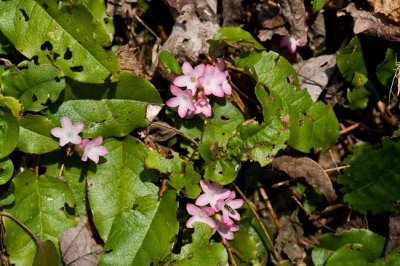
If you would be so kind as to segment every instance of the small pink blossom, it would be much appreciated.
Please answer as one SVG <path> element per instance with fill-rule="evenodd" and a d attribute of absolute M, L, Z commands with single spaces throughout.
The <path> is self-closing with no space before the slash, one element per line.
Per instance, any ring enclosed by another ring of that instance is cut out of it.
<path fill-rule="evenodd" d="M 220 185 L 216 183 L 213 183 L 203 180 L 200 181 L 200 186 L 201 186 L 204 193 L 199 196 L 196 201 L 196 205 L 200 206 L 204 206 L 208 204 L 216 211 L 220 211 L 220 209 L 218 209 L 217 204 L 219 200 L 224 200 L 230 196 L 231 195 L 231 191 L 227 189 L 225 189 Z"/>
<path fill-rule="evenodd" d="M 283 47 L 287 48 L 290 54 L 294 54 L 296 52 L 298 44 L 299 44 L 297 40 L 292 36 L 284 36 L 280 41 L 279 47 Z"/>
<path fill-rule="evenodd" d="M 243 206 L 243 200 L 241 199 L 235 199 L 236 195 L 235 191 L 231 191 L 231 193 L 229 197 L 224 200 L 218 200 L 217 204 L 217 208 L 222 211 L 223 216 L 222 217 L 222 222 L 227 225 L 229 226 L 233 226 L 234 222 L 230 219 L 230 217 L 237 221 L 240 221 L 240 214 L 235 210 Z"/>
<path fill-rule="evenodd" d="M 192 91 L 188 89 L 186 90 L 182 90 L 175 86 L 175 85 L 171 84 L 170 88 L 171 92 L 175 97 L 171 98 L 166 101 L 166 105 L 170 107 L 178 107 L 178 113 L 181 118 L 183 118 L 189 114 L 187 113 L 194 112 L 195 112 L 196 109 L 194 104 L 193 95 Z"/>
<path fill-rule="evenodd" d="M 66 116 L 61 117 L 61 127 L 62 128 L 58 127 L 51 129 L 51 134 L 61 140 L 59 142 L 60 146 L 64 146 L 68 143 L 79 144 L 81 143 L 81 138 L 78 134 L 83 130 L 84 124 L 81 122 L 79 122 L 72 124 L 71 120 Z"/>
<path fill-rule="evenodd" d="M 87 158 L 91 159 L 91 160 L 97 164 L 100 156 L 105 156 L 108 152 L 107 148 L 103 146 L 101 146 L 103 140 L 102 136 L 98 136 L 92 140 L 87 139 L 83 139 L 81 144 L 83 149 L 82 160 L 83 161 L 87 161 Z"/>
<path fill-rule="evenodd" d="M 191 65 L 187 62 L 184 62 L 182 66 L 182 71 L 184 75 L 179 76 L 174 79 L 173 84 L 180 87 L 185 87 L 190 90 L 191 90 L 194 95 L 199 85 L 199 79 L 203 74 L 205 68 L 205 64 L 200 64 L 198 65 L 193 69 Z"/>
<path fill-rule="evenodd" d="M 221 86 L 224 81 L 225 81 L 227 77 L 225 73 L 220 71 L 219 69 L 211 65 L 206 65 L 203 76 L 199 78 L 200 85 L 201 85 L 206 95 L 210 95 L 212 94 L 218 97 L 222 97 L 224 96 L 224 92 Z"/>
<path fill-rule="evenodd" d="M 235 232 L 239 230 L 239 227 L 236 225 L 229 226 L 229 225 L 222 223 L 224 222 L 219 222 L 217 226 L 217 230 L 223 240 L 223 241 L 228 240 L 232 240 L 234 239 L 234 235 L 233 232 Z"/>
<path fill-rule="evenodd" d="M 207 117 L 210 117 L 212 114 L 212 109 L 208 99 L 204 93 L 205 92 L 199 92 L 197 101 L 196 101 L 195 105 L 196 109 L 195 114 L 203 114 Z"/>
<path fill-rule="evenodd" d="M 185 206 L 189 214 L 193 216 L 188 219 L 186 226 L 189 228 L 193 228 L 193 224 L 196 222 L 200 222 L 208 224 L 212 229 L 215 229 L 217 225 L 213 218 L 209 217 L 215 213 L 213 208 L 209 207 L 206 207 L 200 208 L 193 204 L 189 203 Z"/>

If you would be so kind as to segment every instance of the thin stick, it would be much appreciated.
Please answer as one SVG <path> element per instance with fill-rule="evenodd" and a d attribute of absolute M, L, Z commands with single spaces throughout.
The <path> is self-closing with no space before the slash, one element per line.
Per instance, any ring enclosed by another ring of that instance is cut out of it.
<path fill-rule="evenodd" d="M 225 250 L 226 248 L 228 254 L 228 258 L 230 262 L 229 265 L 233 266 L 237 266 L 236 262 L 235 261 L 231 250 L 228 241 L 224 240 L 222 242 L 225 247 Z"/>
<path fill-rule="evenodd" d="M 250 202 L 244 194 L 240 189 L 234 182 L 233 185 L 236 190 L 240 195 L 249 207 L 251 211 L 260 225 L 262 230 L 264 233 L 268 241 L 271 246 L 273 255 L 278 262 L 282 261 L 282 259 L 281 257 L 275 249 L 274 246 L 273 242 L 265 226 L 257 212 L 254 208 Z"/>
<path fill-rule="evenodd" d="M 133 15 L 137 21 L 141 24 L 156 38 L 157 42 L 161 43 L 161 39 L 158 36 L 144 21 L 138 16 L 137 15 L 134 11 L 133 14 Z"/>
<path fill-rule="evenodd" d="M 260 187 L 262 188 L 259 188 L 260 193 L 262 197 L 265 202 L 268 209 L 271 215 L 271 218 L 276 228 L 277 226 L 278 230 L 282 226 L 274 210 L 267 194 L 264 188 Z"/>
<path fill-rule="evenodd" d="M 344 165 L 346 166 L 341 166 L 333 168 L 325 169 L 324 171 L 326 172 L 337 171 L 345 169 L 350 167 L 350 165 Z"/>
<path fill-rule="evenodd" d="M 348 127 L 341 130 L 340 131 L 340 135 L 343 135 L 348 133 L 353 130 L 357 128 L 361 125 L 360 123 L 356 123 Z"/>

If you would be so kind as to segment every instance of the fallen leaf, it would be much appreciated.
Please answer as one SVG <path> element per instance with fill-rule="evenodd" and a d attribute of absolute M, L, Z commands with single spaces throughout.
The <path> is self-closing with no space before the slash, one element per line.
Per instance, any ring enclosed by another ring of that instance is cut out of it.
<path fill-rule="evenodd" d="M 306 45 L 307 41 L 307 33 L 305 29 L 305 25 L 306 19 L 304 1 L 302 0 L 280 0 L 279 2 L 282 8 L 282 12 L 287 22 L 290 26 L 290 30 L 291 34 L 298 42 L 298 46 L 302 46 Z"/>
<path fill-rule="evenodd" d="M 308 60 L 302 61 L 294 65 L 294 67 L 298 73 L 300 82 L 302 88 L 306 88 L 311 97 L 313 101 L 317 101 L 321 93 L 326 86 L 333 75 L 335 71 L 336 67 L 336 55 L 321 55 L 323 56 L 313 57 Z"/>
<path fill-rule="evenodd" d="M 396 22 L 400 22 L 400 1 L 377 0 L 376 0 L 368 0 L 369 3 L 373 6 L 374 10 L 374 12 L 379 13 L 381 13 L 385 15 L 389 18 Z"/>
<path fill-rule="evenodd" d="M 245 12 L 244 7 L 243 9 L 242 2 L 244 0 L 222 0 L 222 14 L 223 24 L 221 24 L 225 27 L 230 26 L 241 26 L 243 23 L 243 19 Z"/>
<path fill-rule="evenodd" d="M 342 16 L 348 13 L 354 18 L 354 22 L 353 31 L 356 34 L 362 33 L 395 42 L 400 42 L 400 27 L 392 23 L 388 20 L 384 18 L 382 18 L 378 15 L 374 13 L 361 10 L 357 9 L 354 3 L 350 3 L 346 8 L 340 10 L 337 14 L 338 16 Z"/>
<path fill-rule="evenodd" d="M 317 162 L 307 157 L 293 157 L 284 155 L 273 159 L 272 164 L 273 168 L 285 172 L 289 176 L 294 179 L 305 178 L 306 182 L 316 189 L 317 187 L 322 194 L 323 194 L 327 201 L 331 203 L 335 201 L 337 197 L 334 189 L 332 185 L 331 181 L 326 173 Z"/>
<path fill-rule="evenodd" d="M 391 214 L 389 217 L 389 239 L 386 247 L 385 254 L 389 254 L 393 249 L 400 246 L 400 215 L 398 214 Z"/>
<path fill-rule="evenodd" d="M 182 7 L 181 14 L 177 17 L 171 33 L 161 50 L 166 50 L 177 57 L 181 61 L 185 61 L 189 58 L 191 61 L 196 62 L 200 54 L 207 54 L 209 49 L 209 44 L 207 41 L 212 38 L 216 31 L 220 28 L 218 24 L 210 21 L 201 21 L 196 12 L 196 4 L 187 4 Z"/>
<path fill-rule="evenodd" d="M 275 241 L 275 247 L 278 252 L 286 254 L 287 256 L 293 264 L 299 263 L 305 258 L 306 254 L 303 247 L 299 245 L 299 239 L 304 235 L 304 231 L 298 217 L 298 208 L 290 215 L 282 215 L 280 219 L 281 226 Z"/>
<path fill-rule="evenodd" d="M 60 246 L 63 262 L 68 266 L 91 266 L 98 265 L 99 257 L 99 253 L 100 255 L 104 249 L 100 245 L 96 243 L 87 227 L 85 222 L 81 221 L 75 228 L 69 228 L 64 230 L 60 238 Z"/>

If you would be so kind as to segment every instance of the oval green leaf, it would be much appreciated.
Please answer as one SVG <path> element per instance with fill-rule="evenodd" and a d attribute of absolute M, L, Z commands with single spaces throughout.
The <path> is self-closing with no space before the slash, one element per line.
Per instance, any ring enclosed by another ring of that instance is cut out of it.
<path fill-rule="evenodd" d="M 19 131 L 19 126 L 18 119 L 14 115 L 11 110 L 7 107 L 0 105 L 0 148 L 1 146 L 0 153 L 0 158 L 3 158 L 10 154 L 15 148 L 17 146 Z"/>

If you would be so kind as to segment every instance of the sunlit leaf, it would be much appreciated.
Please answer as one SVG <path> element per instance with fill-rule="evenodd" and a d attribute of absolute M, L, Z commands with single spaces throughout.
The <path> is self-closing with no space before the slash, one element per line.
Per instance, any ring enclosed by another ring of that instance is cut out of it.
<path fill-rule="evenodd" d="M 0 148 L 1 146 L 0 153 L 0 158 L 3 158 L 10 154 L 15 148 L 17 144 L 18 140 L 19 130 L 19 125 L 18 120 L 13 114 L 11 110 L 7 106 L 0 105 Z"/>
<path fill-rule="evenodd" d="M 67 216 L 65 209 L 67 203 L 71 208 L 74 204 L 74 200 L 71 192 L 67 185 L 61 180 L 57 178 L 44 176 L 35 177 L 35 174 L 31 170 L 26 170 L 13 179 L 15 201 L 13 205 L 5 206 L 5 210 L 13 215 L 22 222 L 42 240 L 51 240 L 58 248 L 58 237 L 65 228 L 74 226 L 75 220 Z M 5 218 L 4 223 L 6 231 L 5 240 L 5 245 L 11 262 L 17 265 L 32 265 L 36 252 L 36 248 L 35 244 L 28 234 L 11 220 Z"/>
<path fill-rule="evenodd" d="M 228 258 L 226 251 L 224 247 L 221 243 L 216 243 L 210 244 L 209 240 L 212 235 L 212 229 L 207 225 L 203 223 L 195 223 L 194 226 L 195 230 L 192 236 L 192 243 L 183 246 L 180 254 L 173 256 L 173 259 L 171 263 L 166 265 L 194 265 L 192 266 L 201 265 L 226 265 Z"/>
<path fill-rule="evenodd" d="M 45 117 L 37 115 L 35 117 L 34 115 L 30 116 L 21 117 L 19 121 L 20 125 L 20 132 L 17 147 L 19 150 L 28 153 L 37 154 L 41 154 L 49 152 L 55 150 L 59 148 L 59 144 L 54 137 L 51 136 L 50 130 L 55 127 L 51 121 Z"/>
<path fill-rule="evenodd" d="M 244 46 L 251 47 L 260 50 L 264 50 L 265 48 L 248 32 L 239 27 L 224 27 L 217 31 L 213 37 L 213 41 L 217 41 L 229 43 L 238 43 Z"/>
<path fill-rule="evenodd" d="M 110 151 L 97 166 L 88 173 L 88 197 L 95 225 L 102 239 L 107 240 L 114 220 L 122 211 L 131 209 L 137 200 L 145 196 L 158 194 L 158 189 L 151 181 L 152 176 L 149 171 L 144 169 L 144 162 L 147 156 L 147 151 L 144 146 L 138 139 L 129 136 L 122 140 L 112 139 L 106 139 L 103 145 Z"/>
<path fill-rule="evenodd" d="M 57 68 L 51 65 L 36 65 L 30 62 L 26 62 L 22 67 L 24 68 L 19 69 L 13 66 L 9 69 L 1 76 L 4 95 L 14 97 L 20 100 L 25 110 L 39 111 L 47 107 L 44 105 L 49 101 L 54 102 L 58 97 L 60 93 L 65 87 L 65 79 L 59 77 L 60 74 Z"/>
<path fill-rule="evenodd" d="M 0 159 L 0 185 L 3 185 L 8 182 L 11 178 L 14 172 L 14 167 L 13 163 L 9 158 L 5 157 L 5 158 Z"/>
<path fill-rule="evenodd" d="M 38 63 L 43 64 L 52 64 L 61 69 L 64 75 L 83 82 L 101 83 L 110 77 L 117 74 L 118 69 L 118 63 L 114 53 L 103 48 L 111 45 L 110 35 L 105 31 L 103 24 L 99 21 L 93 18 L 92 14 L 86 6 L 79 4 L 66 6 L 59 8 L 58 2 L 47 0 L 27 0 L 25 1 L 4 1 L 0 3 L 0 29 L 5 36 L 12 42 L 18 51 L 29 58 L 37 58 Z"/>
<path fill-rule="evenodd" d="M 160 52 L 159 57 L 161 62 L 164 66 L 168 72 L 172 72 L 178 75 L 182 74 L 182 70 L 180 66 L 178 61 L 174 58 L 174 56 L 167 51 L 165 50 L 164 50 Z"/>
<path fill-rule="evenodd" d="M 176 192 L 171 190 L 166 192 L 159 201 L 156 196 L 147 196 L 137 199 L 134 209 L 127 209 L 119 214 L 115 219 L 112 226 L 108 240 L 105 246 L 106 253 L 101 256 L 99 265 L 143 265 L 158 264 L 171 250 L 173 243 L 172 238 L 178 233 L 178 223 L 176 219 L 176 212 L 178 205 L 176 201 Z"/>
<path fill-rule="evenodd" d="M 169 174 L 169 184 L 175 189 L 179 192 L 184 189 L 185 195 L 190 198 L 197 198 L 201 191 L 199 184 L 201 177 L 194 169 L 193 162 L 188 160 L 184 160 L 180 158 L 178 153 L 172 151 L 171 157 L 167 158 L 162 157 L 157 151 L 149 151 L 148 156 L 145 162 L 147 168 L 151 169 L 155 169 L 164 174 Z"/>

